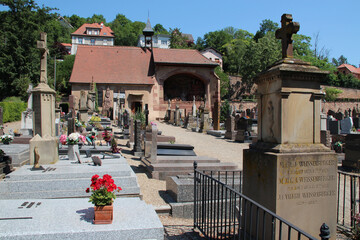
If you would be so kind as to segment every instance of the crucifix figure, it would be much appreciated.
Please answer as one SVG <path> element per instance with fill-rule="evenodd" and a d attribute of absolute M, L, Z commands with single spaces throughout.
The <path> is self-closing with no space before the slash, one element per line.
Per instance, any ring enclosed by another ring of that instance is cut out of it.
<path fill-rule="evenodd" d="M 45 32 L 41 32 L 40 35 L 40 41 L 37 41 L 37 47 L 40 51 L 41 55 L 41 61 L 40 77 L 40 83 L 44 83 L 47 84 L 47 55 L 49 52 L 47 46 L 47 35 Z"/>
<path fill-rule="evenodd" d="M 292 21 L 293 19 L 291 14 L 283 14 L 281 18 L 281 29 L 278 29 L 275 34 L 277 39 L 281 39 L 282 45 L 282 58 L 292 58 L 293 56 L 293 44 L 292 35 L 297 33 L 298 32 L 300 28 L 300 24 L 298 22 L 294 22 Z"/>

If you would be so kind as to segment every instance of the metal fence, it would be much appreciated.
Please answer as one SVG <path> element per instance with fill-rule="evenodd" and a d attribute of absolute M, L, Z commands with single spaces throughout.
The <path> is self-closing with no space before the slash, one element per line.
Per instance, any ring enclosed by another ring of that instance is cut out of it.
<path fill-rule="evenodd" d="M 355 217 L 360 211 L 360 206 L 359 202 L 360 198 L 360 177 L 359 175 L 338 171 L 338 192 L 337 201 L 338 199 L 337 206 L 337 223 L 338 227 L 349 230 L 355 227 Z"/>
<path fill-rule="evenodd" d="M 316 239 L 269 210 L 243 195 L 241 192 L 241 174 L 218 172 L 214 173 L 213 171 L 201 172 L 197 170 L 197 164 L 194 162 L 194 228 L 197 228 L 208 239 L 302 239 Z M 240 176 L 240 188 L 236 187 L 236 180 L 235 176 Z M 223 178 L 227 182 L 222 182 Z"/>

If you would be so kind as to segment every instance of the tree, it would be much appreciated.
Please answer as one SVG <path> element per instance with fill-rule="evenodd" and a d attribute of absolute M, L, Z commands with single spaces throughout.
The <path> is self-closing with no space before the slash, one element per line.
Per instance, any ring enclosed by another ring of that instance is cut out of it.
<path fill-rule="evenodd" d="M 156 24 L 153 29 L 155 34 L 164 34 L 169 35 L 169 32 L 163 27 L 164 26 L 160 24 Z"/>
<path fill-rule="evenodd" d="M 125 46 L 137 46 L 138 37 L 142 34 L 142 30 L 145 28 L 146 24 L 142 22 L 133 22 L 125 17 L 125 15 L 121 14 L 117 14 L 115 19 L 110 24 L 110 26 L 113 31 L 115 36 L 115 40 L 114 44 L 116 45 Z"/>
<path fill-rule="evenodd" d="M 254 40 L 257 41 L 261 38 L 263 38 L 267 33 L 268 32 L 275 32 L 279 27 L 278 28 L 278 23 L 276 23 L 268 19 L 264 19 L 260 25 L 260 28 L 256 33 L 254 37 Z"/>
<path fill-rule="evenodd" d="M 189 48 L 187 42 L 187 38 L 183 36 L 179 28 L 172 29 L 170 28 L 171 35 L 170 38 L 170 48 L 180 49 L 184 49 Z"/>
<path fill-rule="evenodd" d="M 347 58 L 342 55 L 337 59 L 333 58 L 332 61 L 333 64 L 337 67 L 343 64 L 348 64 Z"/>
<path fill-rule="evenodd" d="M 332 88 L 329 87 L 325 88 L 325 99 L 326 101 L 330 101 L 332 102 L 336 100 L 339 94 L 343 92 L 343 91 L 336 88 Z"/>
<path fill-rule="evenodd" d="M 223 53 L 224 51 L 224 46 L 228 43 L 234 38 L 229 31 L 223 29 L 223 30 L 206 33 L 204 36 L 205 48 L 211 47 Z"/>
<path fill-rule="evenodd" d="M 80 17 L 74 14 L 75 15 L 73 15 L 69 17 L 65 16 L 64 18 L 72 25 L 74 29 L 72 30 L 75 30 L 79 28 L 85 23 L 86 23 L 87 19 Z"/>
<path fill-rule="evenodd" d="M 105 17 L 101 14 L 92 14 L 94 15 L 90 18 L 87 18 L 86 22 L 89 23 L 99 23 L 103 22 L 105 25 L 106 21 Z"/>
<path fill-rule="evenodd" d="M 9 96 L 26 96 L 25 92 L 29 82 L 36 84 L 39 80 L 40 61 L 39 52 L 36 46 L 40 31 L 44 31 L 48 29 L 49 24 L 57 15 L 49 13 L 54 9 L 46 7 L 38 7 L 34 1 L 30 0 L 10 0 L 0 2 L 9 8 L 9 10 L 0 12 L 0 19 L 2 19 L 2 23 L 0 26 L 0 38 L 2 38 L 0 42 L 0 91 L 2 92 L 0 100 Z M 50 33 L 48 43 L 54 43 L 54 37 Z"/>

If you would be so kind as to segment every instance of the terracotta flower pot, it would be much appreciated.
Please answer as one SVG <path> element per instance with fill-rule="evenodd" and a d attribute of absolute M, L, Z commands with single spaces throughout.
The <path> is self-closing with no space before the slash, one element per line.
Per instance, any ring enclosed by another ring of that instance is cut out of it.
<path fill-rule="evenodd" d="M 94 208 L 94 212 L 95 214 L 93 223 L 96 224 L 111 224 L 113 219 L 113 204 L 109 205 L 101 206 L 95 206 Z"/>

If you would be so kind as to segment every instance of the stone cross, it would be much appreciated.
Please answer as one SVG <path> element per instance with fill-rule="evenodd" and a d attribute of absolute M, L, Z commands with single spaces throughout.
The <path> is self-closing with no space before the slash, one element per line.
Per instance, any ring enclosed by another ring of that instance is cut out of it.
<path fill-rule="evenodd" d="M 300 24 L 298 22 L 294 22 L 292 21 L 293 19 L 291 14 L 283 14 L 281 18 L 281 23 L 282 27 L 276 31 L 276 35 L 275 33 L 277 39 L 281 39 L 282 45 L 282 58 L 292 58 L 293 56 L 293 44 L 292 35 L 297 33 L 298 32 L 300 28 Z"/>
<path fill-rule="evenodd" d="M 44 32 L 43 31 L 40 35 L 40 41 L 37 41 L 37 47 L 40 51 L 41 55 L 41 62 L 40 67 L 41 65 L 40 78 L 40 83 L 44 83 L 47 84 L 47 55 L 49 52 L 48 48 L 47 47 L 47 34 Z"/>

